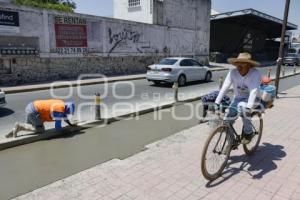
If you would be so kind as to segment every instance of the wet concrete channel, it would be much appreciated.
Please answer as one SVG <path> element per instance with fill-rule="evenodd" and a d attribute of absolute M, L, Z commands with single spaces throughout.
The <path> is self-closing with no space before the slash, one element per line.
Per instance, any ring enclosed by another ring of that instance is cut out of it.
<path fill-rule="evenodd" d="M 37 142 L 1 151 L 0 152 L 0 199 L 3 200 L 12 198 L 31 191 L 61 179 L 77 173 L 101 163 L 117 158 L 122 159 L 129 157 L 144 150 L 146 145 L 198 124 L 202 111 L 200 102 L 196 101 L 191 103 L 161 110 L 155 113 L 149 113 L 133 119 L 118 121 L 103 127 L 97 127 L 84 130 L 71 135 Z M 280 92 L 297 85 L 300 85 L 300 76 L 296 76 L 281 80 Z M 193 112 L 192 118 L 184 120 L 177 120 L 172 116 L 182 117 L 186 117 Z M 157 116 L 161 116 L 161 120 L 156 120 Z"/>
<path fill-rule="evenodd" d="M 198 124 L 202 113 L 201 105 L 199 101 L 161 110 L 154 113 L 150 113 L 132 119 L 119 121 L 115 122 L 103 127 L 98 127 L 85 130 L 63 137 L 42 141 L 5 150 L 0 152 L 0 199 L 7 199 L 18 196 L 84 170 L 115 158 L 123 159 L 135 154 L 144 150 L 146 145 Z M 191 119 L 182 120 L 174 119 L 173 115 L 181 118 L 186 117 L 192 113 Z M 160 117 L 163 120 L 155 120 Z"/>

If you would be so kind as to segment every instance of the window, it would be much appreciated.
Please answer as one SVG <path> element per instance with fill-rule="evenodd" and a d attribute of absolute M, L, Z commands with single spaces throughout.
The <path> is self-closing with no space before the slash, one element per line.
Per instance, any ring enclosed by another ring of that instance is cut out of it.
<path fill-rule="evenodd" d="M 203 67 L 203 65 L 199 63 L 194 60 L 191 60 L 191 61 L 193 64 L 193 66 L 202 67 Z"/>
<path fill-rule="evenodd" d="M 290 49 L 289 48 L 288 53 L 296 53 L 296 49 Z"/>
<path fill-rule="evenodd" d="M 162 65 L 173 65 L 178 61 L 175 59 L 164 59 L 160 61 L 159 64 Z"/>
<path fill-rule="evenodd" d="M 180 66 L 193 66 L 193 62 L 192 64 L 191 60 L 185 59 L 186 60 L 182 60 L 180 63 Z"/>
<path fill-rule="evenodd" d="M 133 7 L 140 6 L 140 0 L 128 0 L 128 5 L 129 7 Z"/>

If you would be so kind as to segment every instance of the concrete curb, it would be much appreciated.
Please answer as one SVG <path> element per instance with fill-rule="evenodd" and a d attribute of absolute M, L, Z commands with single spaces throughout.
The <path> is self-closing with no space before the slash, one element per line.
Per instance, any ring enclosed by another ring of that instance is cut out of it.
<path fill-rule="evenodd" d="M 72 84 L 59 85 L 59 83 L 53 87 L 54 88 L 56 89 L 61 88 L 66 88 L 71 86 L 74 87 L 91 85 L 116 82 L 122 81 L 126 81 L 135 80 L 145 79 L 145 75 L 138 75 L 141 77 L 132 77 L 116 79 L 108 79 L 107 81 L 101 80 L 86 82 L 80 83 L 80 84 L 73 82 L 75 83 L 69 82 Z M 48 90 L 52 88 L 50 84 L 49 85 L 33 87 L 29 88 L 23 87 L 21 86 L 16 89 L 5 89 L 4 87 L 3 91 L 7 94 L 13 94 L 17 93 L 30 92 L 44 90 Z M 67 80 L 66 82 L 68 82 Z"/>
<path fill-rule="evenodd" d="M 27 135 L 22 137 L 11 139 L 5 140 L 1 140 L 0 143 L 0 151 L 10 148 L 32 143 L 39 141 L 48 139 L 56 137 L 63 134 L 64 133 L 58 132 L 53 131 L 55 130 L 49 130 L 44 133 L 45 134 L 33 135 Z M 66 131 L 66 128 L 63 130 Z"/>
<path fill-rule="evenodd" d="M 66 88 L 71 86 L 74 87 L 91 85 L 116 82 L 126 81 L 137 80 L 141 80 L 146 78 L 146 76 L 145 74 L 141 74 L 139 75 L 131 75 L 128 77 L 124 76 L 123 78 L 122 76 L 118 78 L 113 77 L 108 79 L 107 81 L 101 80 L 86 80 L 82 82 L 79 84 L 75 81 L 65 81 L 70 83 L 72 84 L 70 84 L 59 85 L 59 81 L 53 88 L 57 89 L 62 88 Z M 26 92 L 30 92 L 44 90 L 48 90 L 52 88 L 51 85 L 52 84 L 41 84 L 43 85 L 39 86 L 38 85 L 30 87 L 31 86 L 20 86 L 16 88 L 11 89 L 7 88 L 3 88 L 3 91 L 7 94 L 13 94 Z M 218 68 L 214 69 L 211 69 L 211 71 L 224 71 L 229 70 L 226 68 Z M 61 84 L 65 83 L 63 82 L 61 82 Z M 136 76 L 137 77 L 132 77 L 132 76 Z"/>
<path fill-rule="evenodd" d="M 215 70 L 216 72 L 219 71 L 226 71 L 230 69 L 228 68 L 218 68 L 216 69 L 212 69 L 210 70 L 214 72 Z"/>
<path fill-rule="evenodd" d="M 282 79 L 288 78 L 293 76 L 300 75 L 300 72 L 296 72 L 294 75 L 294 73 L 292 74 L 286 75 L 282 77 L 279 78 Z M 275 78 L 272 78 L 273 81 L 275 81 Z"/>

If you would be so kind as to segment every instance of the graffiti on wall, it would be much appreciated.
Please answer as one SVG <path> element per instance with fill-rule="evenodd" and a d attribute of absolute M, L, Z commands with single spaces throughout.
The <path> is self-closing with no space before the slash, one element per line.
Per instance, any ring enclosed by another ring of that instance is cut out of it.
<path fill-rule="evenodd" d="M 129 51 L 133 53 L 135 52 L 140 53 L 159 53 L 159 50 L 152 46 L 150 41 L 142 41 L 141 37 L 142 33 L 135 31 L 129 26 L 115 33 L 113 32 L 112 28 L 109 28 L 108 31 L 109 43 L 111 46 L 108 53 L 110 54 L 116 52 L 117 49 L 122 50 L 120 51 L 125 50 Z"/>
<path fill-rule="evenodd" d="M 112 53 L 116 48 L 129 45 L 127 44 L 130 43 L 138 43 L 140 39 L 141 35 L 141 34 L 136 31 L 133 31 L 129 28 L 125 28 L 121 31 L 117 33 L 114 34 L 111 28 L 108 29 L 109 37 L 109 42 L 112 46 L 110 50 L 109 49 L 109 53 Z"/>

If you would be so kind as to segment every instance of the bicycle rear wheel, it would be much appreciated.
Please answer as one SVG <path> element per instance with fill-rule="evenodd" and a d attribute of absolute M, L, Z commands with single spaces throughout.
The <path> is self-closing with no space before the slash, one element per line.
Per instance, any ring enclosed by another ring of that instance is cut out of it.
<path fill-rule="evenodd" d="M 261 113 L 254 113 L 252 119 L 252 124 L 254 131 L 254 135 L 249 144 L 243 144 L 243 148 L 246 155 L 251 155 L 256 151 L 258 147 L 262 136 L 263 126 L 263 121 Z"/>
<path fill-rule="evenodd" d="M 228 161 L 231 148 L 229 151 L 225 151 L 226 147 L 229 145 L 228 138 L 228 130 L 227 126 L 222 125 L 222 126 L 217 127 L 211 134 L 208 138 L 204 146 L 202 154 L 201 163 L 201 168 L 203 176 L 204 176 L 207 180 L 212 181 L 218 178 L 222 173 Z"/>

